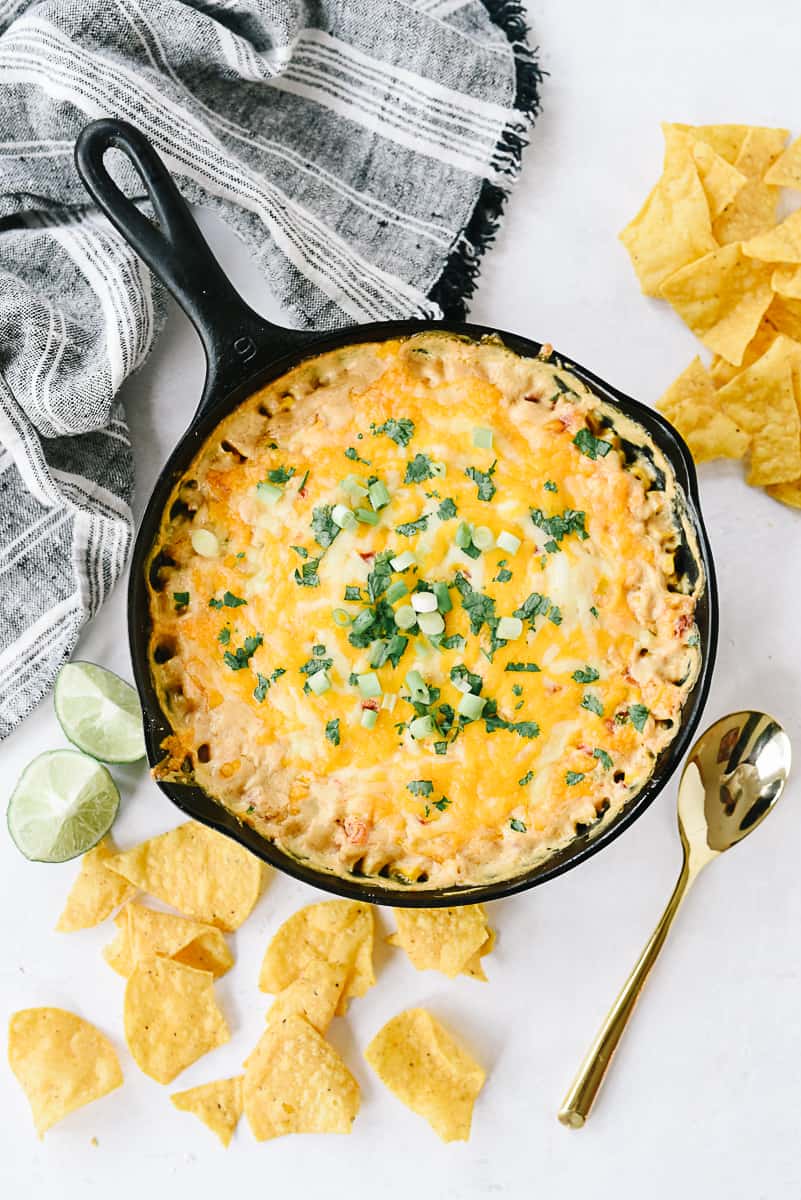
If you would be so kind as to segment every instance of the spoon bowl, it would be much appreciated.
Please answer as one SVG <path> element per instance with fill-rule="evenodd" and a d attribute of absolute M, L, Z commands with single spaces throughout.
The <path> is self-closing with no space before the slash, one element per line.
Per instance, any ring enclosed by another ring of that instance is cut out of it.
<path fill-rule="evenodd" d="M 742 711 L 725 716 L 707 729 L 692 747 L 679 783 L 678 822 L 684 858 L 677 884 L 660 920 L 588 1052 L 558 1114 L 561 1124 L 578 1129 L 584 1124 L 633 1009 L 686 894 L 703 867 L 739 842 L 761 823 L 781 796 L 791 767 L 791 741 L 777 720 L 760 711 Z"/>

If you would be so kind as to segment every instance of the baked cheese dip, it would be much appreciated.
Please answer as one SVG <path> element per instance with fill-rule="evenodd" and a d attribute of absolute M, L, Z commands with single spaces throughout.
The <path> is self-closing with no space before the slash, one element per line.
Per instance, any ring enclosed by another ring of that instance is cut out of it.
<path fill-rule="evenodd" d="M 495 339 L 475 342 L 437 333 L 349 347 L 309 360 L 248 399 L 221 422 L 175 487 L 149 562 L 152 676 L 172 731 L 157 776 L 195 784 L 292 856 L 339 875 L 380 876 L 387 886 L 474 884 L 521 873 L 593 825 L 601 829 L 650 779 L 657 756 L 672 740 L 701 662 L 694 610 L 705 581 L 678 568 L 695 542 L 670 465 L 640 427 L 597 398 L 561 363 L 517 356 Z"/>

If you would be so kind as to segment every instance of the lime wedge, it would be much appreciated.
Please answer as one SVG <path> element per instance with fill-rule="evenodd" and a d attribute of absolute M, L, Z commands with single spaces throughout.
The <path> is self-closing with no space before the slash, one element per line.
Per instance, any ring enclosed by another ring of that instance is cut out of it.
<path fill-rule="evenodd" d="M 82 751 L 102 761 L 118 763 L 135 761 L 145 756 L 145 748 L 141 708 L 136 691 L 112 672 L 100 666 L 85 662 L 73 662 L 62 667 L 56 681 L 54 696 L 56 715 L 67 738 Z"/>
<path fill-rule="evenodd" d="M 29 764 L 19 779 L 10 799 L 7 814 L 9 831 L 16 846 L 27 859 L 44 862 L 62 862 L 82 854 L 92 848 L 109 830 L 116 816 L 119 804 L 119 792 L 108 770 L 94 759 L 74 750 L 58 750 L 41 754 Z"/>

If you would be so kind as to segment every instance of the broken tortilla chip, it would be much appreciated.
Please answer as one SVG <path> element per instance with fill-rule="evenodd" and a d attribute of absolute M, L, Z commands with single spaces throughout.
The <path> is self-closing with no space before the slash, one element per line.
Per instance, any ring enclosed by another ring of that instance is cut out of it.
<path fill-rule="evenodd" d="M 136 894 L 136 887 L 108 868 L 107 863 L 117 852 L 110 838 L 106 836 L 92 849 L 83 855 L 79 872 L 73 884 L 55 928 L 60 932 L 72 932 L 96 926 L 106 920 L 113 911 Z"/>
<path fill-rule="evenodd" d="M 707 142 L 694 140 L 690 136 L 689 141 L 690 148 L 707 200 L 710 216 L 713 220 L 719 216 L 748 182 L 747 177 L 718 153 Z"/>
<path fill-rule="evenodd" d="M 801 136 L 786 148 L 781 155 L 766 172 L 765 179 L 766 183 L 778 186 L 784 186 L 801 190 Z"/>
<path fill-rule="evenodd" d="M 496 940 L 496 935 L 495 930 L 490 929 L 487 939 L 473 956 L 466 963 L 461 973 L 483 982 L 487 982 L 487 977 L 484 971 L 481 959 L 493 951 Z"/>
<path fill-rule="evenodd" d="M 116 938 L 104 951 L 104 956 L 111 967 L 126 978 L 138 963 L 156 955 L 168 958 L 203 971 L 208 971 L 217 979 L 233 966 L 234 959 L 222 933 L 218 928 L 173 914 L 158 911 L 138 903 L 129 903 L 118 915 L 115 922 L 119 930 Z"/>
<path fill-rule="evenodd" d="M 739 365 L 748 344 L 754 336 L 761 320 L 772 300 L 770 281 L 771 269 L 744 256 L 738 244 L 717 249 L 671 275 L 662 285 L 661 292 L 678 314 L 705 345 L 735 365 Z"/>
<path fill-rule="evenodd" d="M 349 998 L 363 996 L 375 982 L 372 960 L 374 933 L 374 917 L 370 905 L 346 900 L 333 900 L 307 906 L 294 914 L 279 928 L 267 948 L 260 972 L 259 985 L 261 991 L 279 993 L 302 974 L 309 963 L 315 961 L 344 964 L 350 971 L 337 1011 L 339 1016 L 345 1012 Z"/>
<path fill-rule="evenodd" d="M 340 1004 L 351 967 L 341 963 L 327 963 L 315 959 L 308 962 L 300 975 L 277 995 L 266 1016 L 267 1025 L 274 1025 L 283 1021 L 290 1015 L 297 1015 L 306 1019 L 320 1034 L 324 1035 Z"/>
<path fill-rule="evenodd" d="M 452 978 L 465 971 L 468 963 L 472 963 L 488 939 L 490 932 L 484 905 L 431 909 L 393 909 L 398 931 L 387 939 L 390 944 L 402 947 L 417 970 L 438 970 Z"/>
<path fill-rule="evenodd" d="M 743 253 L 749 257 L 766 262 L 785 264 L 801 264 L 801 211 L 797 210 L 773 228 L 743 243 Z"/>
<path fill-rule="evenodd" d="M 655 406 L 670 420 L 687 443 L 694 460 L 698 463 L 716 458 L 742 459 L 748 447 L 748 436 L 728 417 L 719 408 L 714 382 L 697 356 L 685 370 L 670 386 Z"/>
<path fill-rule="evenodd" d="M 190 1113 L 199 1118 L 219 1139 L 226 1148 L 229 1144 L 243 1111 L 243 1075 L 231 1078 L 213 1081 L 172 1095 L 171 1100 L 175 1108 L 181 1111 Z"/>
<path fill-rule="evenodd" d="M 227 931 L 236 930 L 249 915 L 260 895 L 264 877 L 262 863 L 234 840 L 196 822 L 189 821 L 166 833 L 142 843 L 131 850 L 114 855 L 109 861 L 110 867 L 133 884 L 188 916 Z"/>
<path fill-rule="evenodd" d="M 718 391 L 718 400 L 721 410 L 751 437 L 751 459 L 748 482 L 753 486 L 791 482 L 801 476 L 801 422 L 796 402 L 793 375 L 800 348 L 788 338 L 780 336 L 763 356 Z"/>
<path fill-rule="evenodd" d="M 360 1104 L 360 1087 L 334 1048 L 302 1016 L 290 1015 L 278 1025 L 268 1027 L 248 1058 L 243 1086 L 244 1110 L 254 1136 L 259 1142 L 291 1133 L 349 1133 Z"/>
<path fill-rule="evenodd" d="M 708 373 L 717 388 L 722 387 L 738 374 L 745 367 L 749 366 L 768 350 L 778 335 L 778 330 L 766 315 L 760 323 L 756 333 L 748 345 L 743 355 L 742 363 L 738 366 L 734 366 L 725 359 L 718 355 L 714 356 L 708 369 Z"/>
<path fill-rule="evenodd" d="M 389 1021 L 372 1040 L 365 1053 L 365 1058 L 385 1085 L 410 1109 L 425 1118 L 444 1142 L 469 1139 L 474 1103 L 485 1081 L 485 1072 L 429 1012 L 421 1008 L 404 1011 Z"/>
<path fill-rule="evenodd" d="M 187 1067 L 205 1054 L 230 1040 L 228 1028 L 214 997 L 214 979 L 210 972 L 200 971 L 169 959 L 154 957 L 135 966 L 126 985 L 124 1004 L 124 1022 L 125 1036 L 133 1058 L 142 1071 L 160 1083 L 169 1083 Z"/>
<path fill-rule="evenodd" d="M 36 1130 L 40 1139 L 48 1129 L 68 1114 L 119 1087 L 123 1079 L 117 1055 L 110 1041 L 91 1024 L 69 1011 L 52 1007 L 38 1007 L 19 1011 L 10 1016 L 8 1046 L 9 1065 L 27 1096 L 32 1112 Z"/>
<path fill-rule="evenodd" d="M 801 266 L 797 265 L 778 266 L 774 271 L 771 280 L 773 291 L 779 295 L 792 300 L 801 300 Z"/>

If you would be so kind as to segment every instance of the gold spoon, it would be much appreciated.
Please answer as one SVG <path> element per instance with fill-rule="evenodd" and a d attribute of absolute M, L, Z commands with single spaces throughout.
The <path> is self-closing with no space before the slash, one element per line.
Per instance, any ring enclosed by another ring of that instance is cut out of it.
<path fill-rule="evenodd" d="M 586 1055 L 558 1114 L 559 1121 L 570 1128 L 582 1128 L 636 1003 L 687 891 L 705 866 L 752 831 L 771 810 L 782 793 L 791 765 L 791 747 L 786 733 L 776 720 L 762 712 L 744 711 L 724 717 L 709 728 L 694 745 L 682 773 L 678 797 L 678 824 L 683 850 L 683 863 L 676 887 L 657 926 Z"/>

